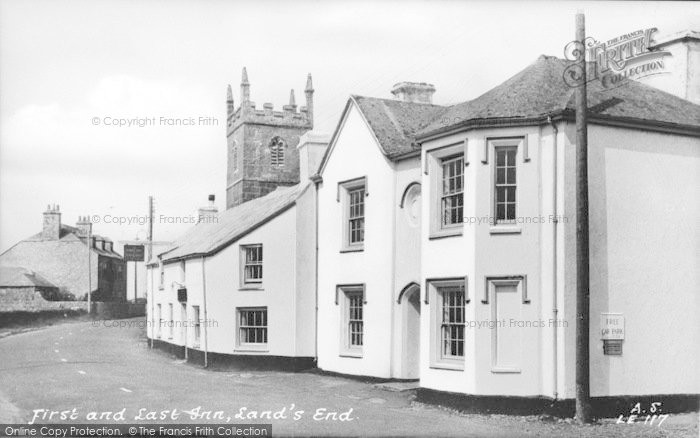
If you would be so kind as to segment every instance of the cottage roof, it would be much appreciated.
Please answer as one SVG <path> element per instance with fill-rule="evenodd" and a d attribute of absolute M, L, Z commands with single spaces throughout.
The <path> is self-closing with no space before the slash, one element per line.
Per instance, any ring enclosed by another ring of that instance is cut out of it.
<path fill-rule="evenodd" d="M 12 266 L 0 266 L 0 287 L 47 287 L 56 288 L 58 287 L 37 273 L 24 268 Z"/>
<path fill-rule="evenodd" d="M 251 200 L 222 212 L 218 213 L 217 220 L 198 224 L 188 230 L 184 235 L 177 239 L 171 248 L 159 254 L 164 262 L 187 258 L 211 255 L 228 246 L 275 217 L 295 204 L 297 200 L 309 186 L 311 182 L 307 181 L 290 187 L 279 187 L 265 196 Z"/>
<path fill-rule="evenodd" d="M 82 242 L 83 244 L 87 244 L 86 239 L 79 237 L 79 232 L 78 228 L 69 225 L 61 224 L 59 232 L 59 241 L 66 242 Z M 52 242 L 44 237 L 42 231 L 19 242 L 12 247 L 19 245 L 38 244 L 45 242 Z M 111 250 L 91 247 L 92 252 L 102 256 L 111 258 L 122 259 L 122 256 L 113 249 Z M 111 239 L 99 235 L 93 234 L 91 235 L 98 240 L 103 240 L 106 242 L 112 242 Z"/>

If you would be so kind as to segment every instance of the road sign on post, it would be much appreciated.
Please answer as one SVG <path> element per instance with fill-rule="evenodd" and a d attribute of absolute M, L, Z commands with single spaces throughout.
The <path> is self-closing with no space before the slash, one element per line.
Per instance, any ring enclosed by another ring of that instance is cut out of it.
<path fill-rule="evenodd" d="M 124 257 L 125 261 L 129 261 L 140 262 L 144 261 L 144 257 L 145 253 L 143 245 L 124 245 Z"/>

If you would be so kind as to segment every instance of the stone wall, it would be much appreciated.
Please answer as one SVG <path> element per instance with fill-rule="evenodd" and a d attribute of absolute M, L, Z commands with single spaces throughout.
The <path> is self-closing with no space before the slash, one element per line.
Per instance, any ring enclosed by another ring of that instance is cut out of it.
<path fill-rule="evenodd" d="M 0 288 L 0 312 L 33 312 L 59 310 L 82 310 L 87 311 L 87 302 L 83 301 L 46 301 L 35 287 L 26 287 L 24 288 Z"/>
<path fill-rule="evenodd" d="M 87 301 L 48 301 L 43 298 L 40 292 L 33 287 L 27 287 L 25 288 L 0 288 L 0 313 L 19 312 L 71 311 L 80 311 L 87 312 Z M 92 312 L 96 317 L 113 318 L 125 318 L 145 315 L 145 303 L 109 302 L 92 302 Z"/>

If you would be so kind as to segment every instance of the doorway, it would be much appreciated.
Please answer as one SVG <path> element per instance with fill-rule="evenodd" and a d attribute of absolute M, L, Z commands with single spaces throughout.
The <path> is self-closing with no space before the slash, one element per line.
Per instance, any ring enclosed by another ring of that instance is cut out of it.
<path fill-rule="evenodd" d="M 406 379 L 418 379 L 420 374 L 420 288 L 417 284 L 413 283 L 406 287 L 400 297 L 400 303 L 403 322 L 402 326 L 403 338 L 402 377 Z"/>

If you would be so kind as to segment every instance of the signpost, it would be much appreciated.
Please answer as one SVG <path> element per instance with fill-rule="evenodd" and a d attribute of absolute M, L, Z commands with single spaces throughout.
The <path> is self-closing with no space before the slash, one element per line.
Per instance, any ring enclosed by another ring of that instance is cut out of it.
<path fill-rule="evenodd" d="M 134 263 L 134 302 L 136 302 L 138 296 L 137 293 L 138 285 L 137 278 L 138 262 L 143 262 L 145 258 L 145 249 L 143 245 L 124 245 L 124 258 L 126 262 L 133 261 Z"/>
<path fill-rule="evenodd" d="M 124 257 L 125 261 L 141 262 L 145 260 L 145 250 L 143 245 L 136 245 L 128 244 L 124 246 Z"/>

